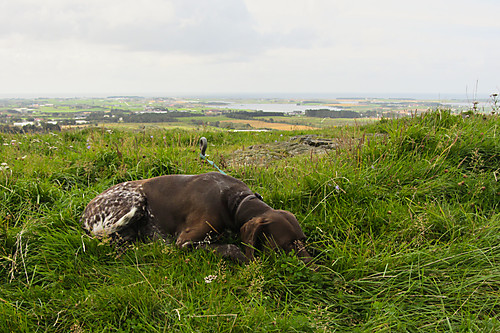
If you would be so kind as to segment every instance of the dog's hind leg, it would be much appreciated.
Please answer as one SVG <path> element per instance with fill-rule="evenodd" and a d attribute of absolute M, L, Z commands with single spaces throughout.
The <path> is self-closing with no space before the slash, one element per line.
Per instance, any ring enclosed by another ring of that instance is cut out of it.
<path fill-rule="evenodd" d="M 198 225 L 194 227 L 187 227 L 182 230 L 177 237 L 176 245 L 181 248 L 186 248 L 195 247 L 199 245 L 204 243 L 206 244 L 210 244 L 213 231 L 208 224 L 203 223 Z"/>

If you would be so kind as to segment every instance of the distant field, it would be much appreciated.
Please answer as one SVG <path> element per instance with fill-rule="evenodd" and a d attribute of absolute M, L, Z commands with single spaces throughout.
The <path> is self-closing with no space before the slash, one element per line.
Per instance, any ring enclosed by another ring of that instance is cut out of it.
<path fill-rule="evenodd" d="M 278 130 L 284 130 L 288 131 L 295 130 L 309 130 L 316 129 L 319 127 L 314 127 L 302 125 L 297 125 L 282 123 L 275 123 L 267 122 L 260 120 L 247 120 L 233 119 L 231 120 L 221 121 L 221 123 L 228 123 L 249 124 L 253 128 L 259 129 L 262 128 L 266 128 Z"/>
<path fill-rule="evenodd" d="M 243 125 L 247 124 L 255 129 L 269 129 L 281 131 L 306 130 L 311 130 L 344 126 L 356 126 L 370 123 L 377 120 L 372 118 L 352 119 L 316 118 L 310 117 L 273 117 L 273 122 L 268 118 L 256 118 L 252 120 L 240 119 L 234 119 L 222 116 L 214 117 L 201 117 L 194 117 L 178 118 L 176 122 L 142 123 L 98 123 L 98 127 L 139 130 L 148 129 L 194 129 L 202 127 L 216 129 L 213 125 L 219 121 L 221 125 L 220 130 L 227 130 L 223 124 L 236 124 Z M 64 126 L 64 128 L 77 128 L 88 127 L 89 125 L 81 126 Z M 204 124 L 199 124 L 200 121 L 204 121 Z"/>
<path fill-rule="evenodd" d="M 325 128 L 339 126 L 345 126 L 362 125 L 367 124 L 373 122 L 377 120 L 377 118 L 360 118 L 356 119 L 350 118 L 324 118 L 310 117 L 301 116 L 297 117 L 273 117 L 274 122 L 293 123 L 298 125 L 302 125 L 309 126 L 312 128 Z M 262 120 L 270 118 L 265 118 L 258 118 Z"/>
<path fill-rule="evenodd" d="M 127 130 L 131 130 L 154 129 L 192 129 L 197 127 L 193 124 L 191 124 L 178 121 L 180 122 L 171 122 L 149 123 L 99 123 L 98 125 L 99 127 L 112 128 Z"/>

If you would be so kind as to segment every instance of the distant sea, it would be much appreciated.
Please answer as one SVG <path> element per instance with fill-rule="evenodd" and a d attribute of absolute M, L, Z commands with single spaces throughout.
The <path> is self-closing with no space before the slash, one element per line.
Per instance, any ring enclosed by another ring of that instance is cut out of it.
<path fill-rule="evenodd" d="M 266 92 L 258 93 L 163 93 L 159 92 L 155 93 L 132 93 L 128 94 L 120 93 L 25 93 L 4 93 L 0 92 L 0 98 L 18 98 L 22 99 L 43 98 L 105 98 L 111 96 L 131 96 L 135 97 L 139 96 L 147 98 L 162 97 L 191 98 L 216 99 L 220 100 L 229 99 L 292 99 L 296 100 L 313 99 L 331 99 L 354 98 L 376 98 L 399 99 L 432 100 L 434 101 L 447 100 L 460 100 L 464 101 L 481 100 L 487 100 L 491 94 L 477 93 L 478 94 L 457 93 L 268 93 Z"/>

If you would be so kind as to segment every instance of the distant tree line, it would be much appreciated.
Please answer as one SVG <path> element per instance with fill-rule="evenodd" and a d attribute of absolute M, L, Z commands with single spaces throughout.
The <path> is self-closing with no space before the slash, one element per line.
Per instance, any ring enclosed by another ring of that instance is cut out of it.
<path fill-rule="evenodd" d="M 259 110 L 261 111 L 232 111 L 228 113 L 225 113 L 226 116 L 230 118 L 237 119 L 243 119 L 247 120 L 252 119 L 256 117 L 264 117 L 262 116 L 269 117 L 283 116 L 286 114 L 283 112 L 266 112 Z"/>
<path fill-rule="evenodd" d="M 176 118 L 183 117 L 191 117 L 200 116 L 200 114 L 196 113 L 189 112 L 175 111 L 169 111 L 168 114 L 169 115 L 172 117 Z"/>
<path fill-rule="evenodd" d="M 20 133 L 36 133 L 57 132 L 61 131 L 61 127 L 57 124 L 54 124 L 42 122 L 40 125 L 32 125 L 18 126 L 4 125 L 0 125 L 0 132 L 5 133 L 17 134 Z"/>
<path fill-rule="evenodd" d="M 168 113 L 138 113 L 136 114 L 122 115 L 122 121 L 126 123 L 150 123 L 171 122 L 175 122 L 178 120 Z"/>
<path fill-rule="evenodd" d="M 146 123 L 173 122 L 177 121 L 176 118 L 185 117 L 199 116 L 199 114 L 188 112 L 173 111 L 169 112 L 151 112 L 139 113 L 123 112 L 125 110 L 115 109 L 111 112 L 95 111 L 91 113 L 86 116 L 86 120 L 93 122 L 106 122 L 110 123 L 117 122 L 121 121 L 127 123 L 133 123 L 137 122 Z"/>
<path fill-rule="evenodd" d="M 94 109 L 105 109 L 104 107 L 100 106 L 92 105 L 88 105 L 81 104 L 77 105 L 68 105 L 70 107 L 76 110 Z M 62 105 L 62 106 L 66 106 L 67 105 Z"/>
<path fill-rule="evenodd" d="M 354 111 L 344 110 L 337 111 L 333 110 L 325 109 L 319 109 L 315 110 L 307 110 L 305 111 L 305 115 L 309 117 L 330 118 L 359 118 L 361 117 L 359 113 Z"/>
<path fill-rule="evenodd" d="M 224 106 L 230 104 L 226 102 L 201 102 L 203 103 L 199 103 L 201 104 L 209 106 Z"/>
<path fill-rule="evenodd" d="M 325 102 L 318 100 L 304 100 L 306 101 L 302 101 L 301 104 L 322 104 Z"/>
<path fill-rule="evenodd" d="M 189 112 L 171 111 L 167 112 L 158 113 L 154 112 L 140 113 L 135 113 L 126 115 L 122 115 L 123 122 L 131 123 L 138 122 L 148 123 L 169 122 L 175 122 L 178 120 L 175 118 L 190 117 L 199 116 L 199 114 Z"/>

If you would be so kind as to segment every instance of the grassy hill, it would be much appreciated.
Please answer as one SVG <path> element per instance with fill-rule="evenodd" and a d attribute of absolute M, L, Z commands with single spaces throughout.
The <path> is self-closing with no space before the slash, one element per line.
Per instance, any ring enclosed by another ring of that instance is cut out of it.
<path fill-rule="evenodd" d="M 100 129 L 69 130 L 58 133 L 24 135 L 0 134 L 0 332 L 52 331 L 57 332 L 219 332 L 444 331 L 473 331 L 492 332 L 500 330 L 500 120 L 497 116 L 474 115 L 466 119 L 438 109 L 418 117 L 381 121 L 363 126 L 350 126 L 311 131 L 244 133 L 149 129 L 139 132 Z M 240 266 L 203 251 L 186 252 L 162 243 L 138 244 L 118 251 L 110 245 L 84 235 L 78 223 L 87 202 L 114 183 L 175 173 L 194 174 L 213 170 L 198 159 L 198 140 L 201 135 L 208 137 L 210 158 L 232 175 L 244 181 L 273 207 L 291 211 L 297 216 L 308 238 L 309 250 L 315 256 L 318 270 L 313 272 L 292 255 L 262 253 L 250 265 Z M 232 152 L 245 146 L 284 140 L 293 135 L 312 133 L 342 142 L 338 149 L 323 155 L 305 155 L 276 161 L 266 166 L 228 164 Z"/>

